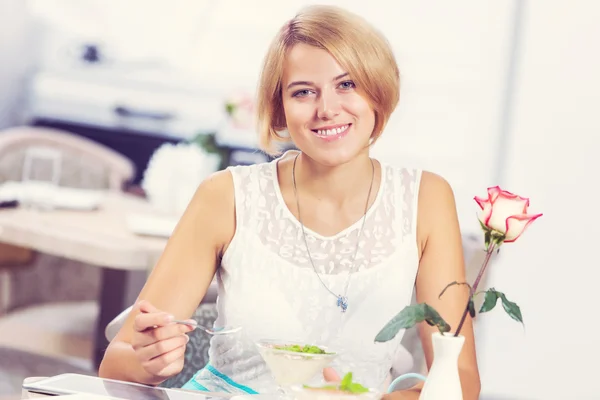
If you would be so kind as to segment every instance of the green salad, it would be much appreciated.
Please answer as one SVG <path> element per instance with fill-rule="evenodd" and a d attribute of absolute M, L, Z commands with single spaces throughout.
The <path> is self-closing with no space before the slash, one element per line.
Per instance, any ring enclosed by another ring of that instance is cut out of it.
<path fill-rule="evenodd" d="M 308 389 L 319 390 L 324 390 L 339 391 L 354 394 L 358 394 L 365 393 L 370 390 L 359 383 L 352 381 L 352 372 L 347 373 L 339 384 L 334 384 L 317 387 L 312 387 L 305 385 L 303 386 Z"/>
<path fill-rule="evenodd" d="M 317 346 L 311 345 L 303 345 L 305 346 L 297 345 L 283 345 L 275 347 L 279 350 L 281 350 L 301 353 L 318 354 L 331 354 L 322 349 Z"/>

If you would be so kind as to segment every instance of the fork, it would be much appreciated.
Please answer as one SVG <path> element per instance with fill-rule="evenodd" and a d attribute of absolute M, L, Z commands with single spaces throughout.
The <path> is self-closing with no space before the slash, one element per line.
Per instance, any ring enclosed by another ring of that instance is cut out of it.
<path fill-rule="evenodd" d="M 242 327 L 232 327 L 210 328 L 206 327 L 198 324 L 183 320 L 175 320 L 171 322 L 185 325 L 196 328 L 196 329 L 200 329 L 209 334 L 214 335 L 221 335 L 233 333 L 239 331 Z"/>

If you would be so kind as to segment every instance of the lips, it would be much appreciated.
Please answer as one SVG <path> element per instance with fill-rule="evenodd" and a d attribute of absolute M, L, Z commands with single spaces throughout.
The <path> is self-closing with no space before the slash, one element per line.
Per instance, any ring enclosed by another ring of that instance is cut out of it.
<path fill-rule="evenodd" d="M 319 129 L 313 129 L 312 132 L 315 133 L 315 136 L 328 141 L 338 139 L 346 135 L 348 131 L 352 124 L 342 124 L 344 125 L 339 125 L 323 127 Z"/>

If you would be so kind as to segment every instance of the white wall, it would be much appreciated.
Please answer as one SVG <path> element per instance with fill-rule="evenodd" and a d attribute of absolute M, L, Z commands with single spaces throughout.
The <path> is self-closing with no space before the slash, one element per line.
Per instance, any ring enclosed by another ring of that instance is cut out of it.
<path fill-rule="evenodd" d="M 501 394 L 508 399 L 511 395 L 540 400 L 567 399 L 600 399 L 600 366 L 600 345 L 596 336 L 600 329 L 597 291 L 600 278 L 600 264 L 597 253 L 598 245 L 597 184 L 600 171 L 600 122 L 598 115 L 600 108 L 600 54 L 598 43 L 600 36 L 600 4 L 593 1 L 577 1 L 544 0 L 526 2 L 523 36 L 517 80 L 513 125 L 506 160 L 504 186 L 530 198 L 532 211 L 545 213 L 517 243 L 504 245 L 502 256 L 490 271 L 489 283 L 509 296 L 521 306 L 526 325 L 524 330 L 499 309 L 480 318 L 478 333 L 484 392 Z"/>
<path fill-rule="evenodd" d="M 38 59 L 37 41 L 39 36 L 26 4 L 21 0 L 0 0 L 0 129 L 15 125 L 25 120 L 24 109 L 27 101 L 25 89 L 29 73 L 34 70 Z M 2 18 L 6 15 L 11 18 Z"/>

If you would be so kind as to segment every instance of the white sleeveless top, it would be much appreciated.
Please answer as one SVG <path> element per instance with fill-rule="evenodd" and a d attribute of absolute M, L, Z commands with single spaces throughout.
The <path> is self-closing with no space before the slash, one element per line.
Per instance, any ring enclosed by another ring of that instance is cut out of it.
<path fill-rule="evenodd" d="M 357 237 L 362 224 L 362 218 L 334 236 L 324 236 L 305 228 L 311 256 L 322 280 L 332 292 L 343 294 L 347 286 L 348 309 L 344 314 L 337 305 L 337 298 L 323 286 L 308 257 L 300 223 L 286 206 L 279 187 L 276 161 L 246 166 L 229 167 L 234 182 L 236 217 L 236 231 L 217 272 L 218 290 L 218 317 L 214 326 L 240 326 L 244 328 L 237 334 L 211 337 L 209 364 L 192 378 L 183 388 L 238 393 L 265 393 L 275 391 L 277 387 L 257 350 L 255 342 L 260 339 L 278 339 L 331 346 L 340 354 L 332 365 L 341 376 L 351 370 L 355 380 L 367 386 L 382 389 L 398 354 L 405 354 L 400 344 L 404 331 L 387 343 L 375 343 L 374 338 L 381 328 L 404 307 L 410 304 L 419 263 L 416 234 L 417 206 L 421 171 L 382 165 L 381 184 L 375 200 L 368 211 L 356 259 L 353 265 Z"/>

